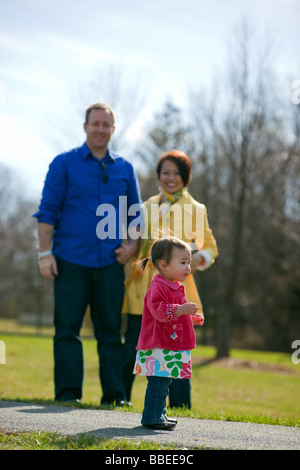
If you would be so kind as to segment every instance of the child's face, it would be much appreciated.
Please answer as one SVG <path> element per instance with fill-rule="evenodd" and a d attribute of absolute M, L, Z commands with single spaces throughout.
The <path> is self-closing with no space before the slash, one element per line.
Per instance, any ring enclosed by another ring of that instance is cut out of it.
<path fill-rule="evenodd" d="M 174 248 L 173 250 L 172 257 L 169 263 L 164 265 L 162 271 L 162 275 L 168 279 L 173 282 L 176 281 L 183 282 L 190 273 L 191 271 L 191 254 L 189 250 L 184 249 Z"/>

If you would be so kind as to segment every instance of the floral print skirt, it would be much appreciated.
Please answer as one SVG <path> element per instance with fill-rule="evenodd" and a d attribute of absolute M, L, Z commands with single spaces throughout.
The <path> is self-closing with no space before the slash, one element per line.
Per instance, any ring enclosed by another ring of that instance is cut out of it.
<path fill-rule="evenodd" d="M 177 351 L 155 348 L 148 350 L 137 350 L 136 360 L 133 372 L 135 375 L 146 376 L 153 376 L 175 378 L 192 378 L 191 355 L 191 350 Z"/>

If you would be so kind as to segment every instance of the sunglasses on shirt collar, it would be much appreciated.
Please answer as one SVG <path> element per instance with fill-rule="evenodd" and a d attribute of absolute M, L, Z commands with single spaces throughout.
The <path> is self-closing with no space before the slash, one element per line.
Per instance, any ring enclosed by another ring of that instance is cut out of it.
<path fill-rule="evenodd" d="M 107 166 L 104 162 L 100 162 L 100 164 L 102 168 L 103 182 L 106 183 L 107 183 L 109 179 L 109 175 L 107 170 Z"/>

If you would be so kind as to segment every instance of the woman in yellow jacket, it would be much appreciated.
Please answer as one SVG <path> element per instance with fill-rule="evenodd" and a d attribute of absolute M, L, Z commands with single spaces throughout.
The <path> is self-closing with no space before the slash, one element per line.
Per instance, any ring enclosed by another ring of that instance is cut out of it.
<path fill-rule="evenodd" d="M 140 330 L 143 309 L 144 297 L 156 272 L 151 263 L 147 264 L 146 269 L 142 272 L 137 268 L 136 261 L 149 256 L 149 249 L 153 241 L 162 236 L 173 235 L 191 244 L 194 251 L 192 258 L 192 273 L 197 269 L 202 270 L 206 269 L 213 264 L 218 252 L 215 239 L 209 226 L 206 207 L 195 200 L 186 189 L 191 178 L 192 167 L 191 162 L 187 155 L 177 150 L 163 153 L 157 164 L 157 173 L 161 188 L 159 194 L 151 197 L 144 203 L 144 220 L 145 224 L 141 238 L 137 259 L 131 265 L 126 267 L 126 277 L 123 313 L 127 313 L 127 326 L 125 336 L 125 353 L 124 378 L 128 403 L 130 401 L 131 391 L 134 378 L 133 371 L 136 353 L 136 346 Z M 169 394 L 170 406 L 182 406 L 191 407 L 190 388 L 190 383 L 189 379 L 172 382 Z M 184 283 L 186 295 L 189 302 L 196 303 L 199 307 L 199 313 L 203 314 L 202 305 L 194 279 L 193 274 L 190 274 Z"/>

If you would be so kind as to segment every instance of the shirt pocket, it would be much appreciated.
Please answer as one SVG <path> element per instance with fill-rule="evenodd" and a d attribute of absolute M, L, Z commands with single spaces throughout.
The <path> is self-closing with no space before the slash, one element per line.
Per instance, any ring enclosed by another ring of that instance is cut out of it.
<path fill-rule="evenodd" d="M 165 339 L 167 345 L 168 345 L 171 349 L 172 345 L 177 345 L 183 342 L 183 330 L 182 325 L 178 324 L 164 324 L 163 332 L 164 334 L 164 341 Z"/>
<path fill-rule="evenodd" d="M 119 200 L 121 195 L 127 199 L 128 187 L 126 180 L 120 178 L 118 181 L 114 178 L 110 178 L 112 179 L 106 185 L 102 185 L 100 190 L 101 196 L 101 201 L 104 203 L 109 203 L 113 205 L 118 208 L 120 204 L 125 204 L 125 200 L 124 202 L 123 199 Z"/>

